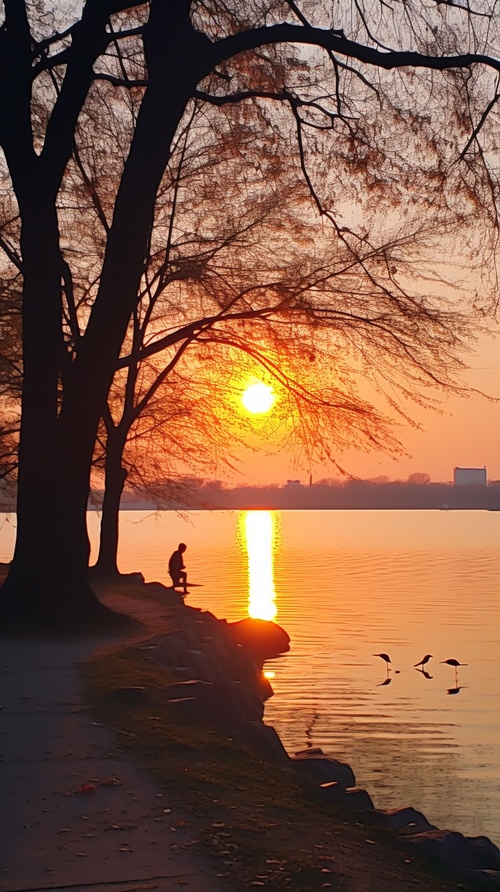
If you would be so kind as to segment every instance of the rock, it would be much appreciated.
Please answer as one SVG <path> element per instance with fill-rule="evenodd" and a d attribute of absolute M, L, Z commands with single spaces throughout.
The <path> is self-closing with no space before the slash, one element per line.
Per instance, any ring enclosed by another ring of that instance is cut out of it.
<path fill-rule="evenodd" d="M 289 764 L 288 756 L 275 730 L 263 724 L 264 701 L 273 695 L 273 689 L 262 673 L 263 656 L 275 655 L 277 649 L 289 649 L 289 636 L 273 623 L 249 620 L 234 624 L 239 630 L 235 637 L 254 642 L 257 631 L 259 653 L 255 654 L 254 643 L 249 647 L 236 641 L 227 622 L 219 620 L 209 612 L 183 606 L 182 619 L 175 631 L 148 642 L 147 647 L 151 657 L 174 672 L 177 680 L 163 689 L 163 699 L 179 720 L 191 724 L 201 724 L 215 728 L 273 761 Z M 149 584 L 157 594 L 167 591 L 158 583 Z"/>
<path fill-rule="evenodd" d="M 476 870 L 474 871 L 469 871 L 465 874 L 465 878 L 473 883 L 474 888 L 493 892 L 497 892 L 500 888 L 500 871 L 490 870 Z"/>
<path fill-rule="evenodd" d="M 358 810 L 373 810 L 374 808 L 373 802 L 368 792 L 364 789 L 356 787 L 348 787 L 343 791 L 342 798 L 342 802 Z"/>
<path fill-rule="evenodd" d="M 200 722 L 200 718 L 199 705 L 195 697 L 180 697 L 171 699 L 168 703 L 169 707 L 173 712 L 174 719 L 184 724 L 195 725 Z"/>
<path fill-rule="evenodd" d="M 268 679 L 260 672 L 257 677 L 257 689 L 261 700 L 264 702 L 274 695 L 274 691 Z"/>
<path fill-rule="evenodd" d="M 288 764 L 289 758 L 277 733 L 273 727 L 266 725 L 262 722 L 256 722 L 248 721 L 233 733 L 233 739 L 238 745 L 246 746 L 262 755 L 265 759 L 285 766 Z"/>
<path fill-rule="evenodd" d="M 260 721 L 263 713 L 263 705 L 259 698 L 250 691 L 246 686 L 230 680 L 223 683 L 212 683 L 199 679 L 192 679 L 185 681 L 180 681 L 165 688 L 164 692 L 168 704 L 181 699 L 192 698 L 197 710 L 197 720 L 227 732 L 241 727 L 248 721 Z M 187 714 L 191 716 L 191 710 Z"/>
<path fill-rule="evenodd" d="M 323 756 L 325 755 L 322 749 L 318 746 L 313 746 L 302 750 L 296 751 L 294 755 L 298 757 L 305 756 L 319 755 Z"/>
<path fill-rule="evenodd" d="M 165 687 L 164 691 L 167 701 L 181 697 L 195 697 L 199 695 L 201 689 L 213 686 L 209 682 L 196 678 L 192 678 L 184 681 L 179 681 Z"/>
<path fill-rule="evenodd" d="M 183 604 L 183 599 L 182 594 L 176 591 L 171 587 L 167 587 L 159 582 L 151 582 L 149 583 L 145 583 L 145 586 L 152 594 L 161 596 L 165 603 L 173 605 L 179 605 Z"/>
<path fill-rule="evenodd" d="M 326 798 L 332 800 L 332 802 L 346 805 L 359 811 L 366 811 L 364 810 L 374 811 L 374 806 L 370 796 L 366 790 L 356 787 L 350 787 L 344 788 L 343 785 L 335 781 L 331 781 L 320 784 L 319 789 L 324 793 Z"/>
<path fill-rule="evenodd" d="M 236 680 L 230 683 L 232 693 L 236 699 L 243 714 L 246 720 L 251 721 L 262 721 L 264 712 L 264 708 L 262 700 L 252 686 Z"/>
<path fill-rule="evenodd" d="M 380 815 L 383 816 L 387 825 L 397 830 L 408 831 L 414 833 L 430 830 L 436 830 L 437 828 L 429 822 L 423 814 L 412 807 L 402 807 L 386 810 L 377 810 Z"/>
<path fill-rule="evenodd" d="M 406 841 L 416 848 L 419 853 L 428 857 L 447 870 L 462 874 L 466 871 L 483 871 L 487 870 L 500 871 L 500 850 L 486 836 L 466 837 L 461 833 L 454 831 L 437 829 L 425 831 L 406 837 Z"/>
<path fill-rule="evenodd" d="M 281 627 L 273 622 L 259 619 L 246 618 L 237 622 L 227 624 L 228 631 L 233 640 L 264 661 L 290 651 L 290 637 Z"/>
<path fill-rule="evenodd" d="M 333 759 L 322 755 L 318 755 L 314 754 L 298 755 L 290 757 L 291 764 L 297 771 L 308 776 L 319 785 L 325 782 L 332 781 L 336 781 L 341 789 L 355 786 L 355 776 L 350 766 Z"/>
<path fill-rule="evenodd" d="M 128 574 L 121 574 L 121 579 L 126 580 L 132 583 L 142 585 L 145 581 L 144 575 L 140 572 L 133 572 Z"/>
<path fill-rule="evenodd" d="M 212 683 L 216 683 L 223 680 L 217 666 L 210 658 L 206 651 L 201 649 L 190 648 L 186 650 L 184 657 L 193 668 L 194 674 L 205 681 Z"/>
<path fill-rule="evenodd" d="M 171 667 L 185 664 L 186 647 L 184 642 L 178 634 L 169 633 L 154 641 L 158 648 L 159 661 L 164 665 Z"/>

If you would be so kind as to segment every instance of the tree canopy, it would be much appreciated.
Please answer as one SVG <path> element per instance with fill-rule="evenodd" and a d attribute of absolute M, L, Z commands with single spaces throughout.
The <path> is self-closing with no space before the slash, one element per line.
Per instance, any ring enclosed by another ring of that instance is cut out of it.
<path fill-rule="evenodd" d="M 407 395 L 417 395 L 429 384 L 457 386 L 461 349 L 473 336 L 471 317 L 492 308 L 496 297 L 497 183 L 494 150 L 498 92 L 497 27 L 494 4 L 476 11 L 456 4 L 404 2 L 393 7 L 375 0 L 349 3 L 237 2 L 94 0 L 54 8 L 52 3 L 5 0 L 0 35 L 0 139 L 12 196 L 4 188 L 2 238 L 7 276 L 19 270 L 23 279 L 23 381 L 16 553 L 2 596 L 3 614 L 21 622 L 28 616 L 86 615 L 96 608 L 86 581 L 88 554 L 85 517 L 92 457 L 100 420 L 118 369 L 126 364 L 141 296 L 161 281 L 172 209 L 175 160 L 195 104 L 204 116 L 194 148 L 197 159 L 219 152 L 226 171 L 211 214 L 182 194 L 185 250 L 192 234 L 210 251 L 221 201 L 232 206 L 233 224 L 255 213 L 269 185 L 284 176 L 310 243 L 297 245 L 288 202 L 274 209 L 273 241 L 257 243 L 262 267 L 251 290 L 237 265 L 230 291 L 208 285 L 216 264 L 178 253 L 170 323 L 154 337 L 167 349 L 190 337 L 203 347 L 206 315 L 217 320 L 206 337 L 211 346 L 262 352 L 269 368 L 293 382 L 282 359 L 293 356 L 292 330 L 305 369 L 313 356 L 331 356 L 339 380 L 353 364 L 370 371 L 375 388 L 394 373 Z M 440 239 L 447 252 L 464 265 L 460 279 L 430 259 Z M 227 332 L 227 319 L 236 296 L 240 321 Z M 48 560 L 52 566 L 50 580 L 38 586 Z M 457 286 L 470 305 L 456 303 Z M 306 397 L 306 387 L 297 381 L 296 395 Z"/>

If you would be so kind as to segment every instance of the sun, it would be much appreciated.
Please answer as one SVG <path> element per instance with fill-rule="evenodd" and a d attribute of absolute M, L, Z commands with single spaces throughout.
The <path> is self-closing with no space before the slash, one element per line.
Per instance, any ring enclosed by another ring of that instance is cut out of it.
<path fill-rule="evenodd" d="M 247 387 L 242 396 L 242 402 L 245 408 L 250 412 L 254 414 L 262 414 L 268 412 L 274 404 L 276 397 L 272 388 L 262 382 L 257 382 Z"/>

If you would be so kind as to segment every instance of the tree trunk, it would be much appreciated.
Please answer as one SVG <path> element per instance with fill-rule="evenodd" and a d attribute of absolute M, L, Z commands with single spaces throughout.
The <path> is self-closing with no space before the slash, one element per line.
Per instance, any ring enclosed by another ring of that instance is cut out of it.
<path fill-rule="evenodd" d="M 101 518 L 99 552 L 97 561 L 93 568 L 96 574 L 101 577 L 111 577 L 119 575 L 117 556 L 119 537 L 119 518 L 120 502 L 127 474 L 121 463 L 123 454 L 124 442 L 121 432 L 115 429 L 107 438 L 105 472 L 105 487 Z"/>
<path fill-rule="evenodd" d="M 114 615 L 98 601 L 88 579 L 89 544 L 86 517 L 92 452 L 99 413 L 94 395 L 81 394 L 81 399 L 73 406 L 66 407 L 56 420 L 48 448 L 50 458 L 46 458 L 35 438 L 25 446 L 25 462 L 31 462 L 28 477 L 37 477 L 36 499 L 24 480 L 20 479 L 18 499 L 18 532 L 14 557 L 8 577 L 1 590 L 0 613 L 3 627 L 30 629 L 65 627 L 76 630 L 89 625 L 111 621 Z M 28 420 L 31 412 L 25 411 Z M 77 389 L 74 398 L 81 392 Z"/>
<path fill-rule="evenodd" d="M 8 577 L 1 590 L 0 611 L 3 626 L 27 629 L 58 625 L 67 607 L 78 621 L 99 612 L 99 604 L 87 581 L 88 543 L 85 516 L 87 498 L 81 461 L 75 450 L 76 440 L 72 443 L 62 437 L 63 420 L 58 411 L 58 392 L 63 351 L 60 323 L 60 262 L 58 223 L 53 200 L 39 188 L 32 196 L 23 220 L 22 243 L 24 271 L 23 318 L 24 365 L 18 487 L 16 548 Z"/>
<path fill-rule="evenodd" d="M 146 41 L 150 81 L 139 112 L 134 137 L 119 188 L 99 286 L 84 338 L 79 341 L 77 358 L 60 378 L 65 356 L 61 331 L 60 260 L 59 236 L 54 195 L 43 194 L 35 177 L 28 183 L 19 173 L 23 195 L 18 197 L 23 220 L 22 247 L 25 288 L 24 334 L 25 338 L 23 408 L 19 469 L 18 532 L 12 568 L 0 593 L 0 618 L 3 624 L 23 628 L 72 624 L 77 626 L 100 615 L 103 609 L 88 583 L 89 542 L 85 523 L 93 448 L 99 419 L 103 410 L 129 320 L 136 300 L 153 222 L 156 193 L 169 157 L 171 141 L 197 81 L 205 74 L 202 59 L 209 42 L 200 42 L 189 21 L 189 3 L 178 7 L 156 2 L 153 6 Z M 62 408 L 58 415 L 58 388 L 63 381 Z M 33 212 L 34 201 L 39 212 Z"/>

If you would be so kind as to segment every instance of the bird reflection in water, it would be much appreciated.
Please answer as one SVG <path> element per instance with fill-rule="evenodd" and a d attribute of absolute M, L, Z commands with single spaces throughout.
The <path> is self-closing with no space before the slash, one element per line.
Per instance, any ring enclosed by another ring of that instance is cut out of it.
<path fill-rule="evenodd" d="M 378 684 L 377 686 L 384 686 L 388 685 L 392 682 L 392 678 L 391 677 L 387 677 L 383 682 Z"/>
<path fill-rule="evenodd" d="M 454 695 L 459 693 L 465 686 L 456 686 L 458 687 L 451 688 L 447 690 L 447 694 L 450 695 Z"/>
<path fill-rule="evenodd" d="M 425 678 L 428 679 L 433 679 L 433 675 L 432 677 L 429 672 L 422 668 L 417 668 L 419 667 L 415 666 L 415 670 Z"/>

